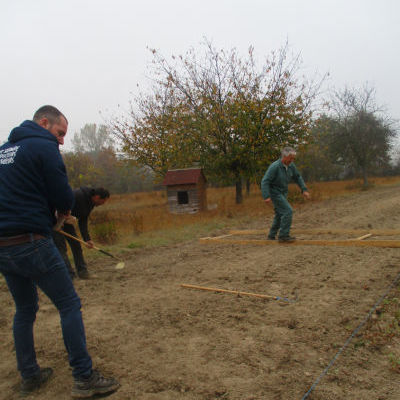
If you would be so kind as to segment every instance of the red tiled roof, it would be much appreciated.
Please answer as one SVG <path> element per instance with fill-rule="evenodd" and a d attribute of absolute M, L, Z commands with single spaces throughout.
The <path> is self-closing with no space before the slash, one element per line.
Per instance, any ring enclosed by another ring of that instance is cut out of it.
<path fill-rule="evenodd" d="M 166 174 L 164 180 L 162 184 L 167 186 L 171 185 L 188 184 L 192 184 L 197 183 L 201 175 L 205 179 L 201 168 L 196 169 L 191 169 L 169 170 Z"/>

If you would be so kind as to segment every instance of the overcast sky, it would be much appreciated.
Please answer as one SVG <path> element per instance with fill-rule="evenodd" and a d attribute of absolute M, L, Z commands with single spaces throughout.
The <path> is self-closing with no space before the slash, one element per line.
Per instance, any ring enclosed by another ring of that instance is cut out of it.
<path fill-rule="evenodd" d="M 99 110 L 106 115 L 117 113 L 119 103 L 124 109 L 137 90 L 136 83 L 145 88 L 151 57 L 147 47 L 156 48 L 165 56 L 181 54 L 191 47 L 198 48 L 204 37 L 212 41 L 215 47 L 229 49 L 235 47 L 243 54 L 250 45 L 254 46 L 256 55 L 260 59 L 283 46 L 287 39 L 293 52 L 301 54 L 304 71 L 308 75 L 331 73 L 326 87 L 342 88 L 346 86 L 359 87 L 367 82 L 376 89 L 378 102 L 386 106 L 391 117 L 400 119 L 400 95 L 399 91 L 400 55 L 399 49 L 400 29 L 400 1 L 394 0 L 199 0 L 0 0 L 0 35 L 1 63 L 0 86 L 1 93 L 0 142 L 6 140 L 10 130 L 26 119 L 31 119 L 35 110 L 45 104 L 53 104 L 69 118 L 69 139 L 87 123 L 103 123 Z"/>

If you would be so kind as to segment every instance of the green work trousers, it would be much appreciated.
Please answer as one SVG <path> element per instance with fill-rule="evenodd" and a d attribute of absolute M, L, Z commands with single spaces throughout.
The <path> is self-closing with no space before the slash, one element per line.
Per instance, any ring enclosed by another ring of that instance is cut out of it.
<path fill-rule="evenodd" d="M 288 237 L 290 233 L 293 211 L 290 205 L 287 200 L 286 195 L 281 194 L 279 195 L 270 196 L 273 203 L 275 213 L 272 225 L 268 237 L 275 237 L 279 230 L 279 238 Z"/>

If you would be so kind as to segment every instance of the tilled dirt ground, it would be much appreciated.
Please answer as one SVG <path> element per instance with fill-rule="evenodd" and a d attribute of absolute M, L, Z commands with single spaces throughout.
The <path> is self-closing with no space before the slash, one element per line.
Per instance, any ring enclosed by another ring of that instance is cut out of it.
<path fill-rule="evenodd" d="M 75 285 L 81 297 L 89 350 L 97 368 L 118 378 L 122 386 L 110 399 L 166 400 L 186 400 L 217 399 L 243 400 L 258 399 L 284 400 L 302 399 L 315 381 L 400 271 L 400 249 L 365 247 L 338 247 L 278 245 L 266 246 L 231 244 L 201 244 L 198 240 L 153 250 L 136 250 L 127 261 L 125 269 L 119 270 L 107 259 L 90 266 L 94 276 L 88 281 L 77 280 Z M 390 354 L 400 354 L 399 335 L 380 346 L 354 346 L 363 342 L 364 329 L 353 340 L 307 398 L 315 400 L 346 399 L 379 400 L 400 400 L 400 377 L 389 360 Z M 312 202 L 296 208 L 293 228 L 400 229 L 400 187 L 392 186 L 316 203 Z M 45 296 L 41 294 L 41 304 L 35 327 L 37 353 L 40 364 L 55 368 L 55 376 L 42 390 L 27 398 L 48 400 L 69 399 L 72 380 L 61 336 L 58 313 Z M 0 399 L 18 399 L 19 376 L 16 370 L 11 327 L 14 305 L 2 278 L 0 282 Z M 292 303 L 180 288 L 181 283 L 195 284 L 285 297 L 298 300 Z M 242 229 L 265 229 L 271 222 L 269 217 L 243 226 L 231 226 Z"/>

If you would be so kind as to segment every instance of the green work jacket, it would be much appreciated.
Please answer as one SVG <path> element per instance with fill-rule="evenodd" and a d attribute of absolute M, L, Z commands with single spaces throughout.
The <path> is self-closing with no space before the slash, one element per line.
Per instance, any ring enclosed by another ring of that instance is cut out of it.
<path fill-rule="evenodd" d="M 286 169 L 280 159 L 271 164 L 265 174 L 261 182 L 261 188 L 262 196 L 264 200 L 271 197 L 277 196 L 282 194 L 286 196 L 288 192 L 288 185 L 292 180 L 299 186 L 302 192 L 307 191 L 304 181 L 301 176 L 294 163 L 289 164 Z"/>

